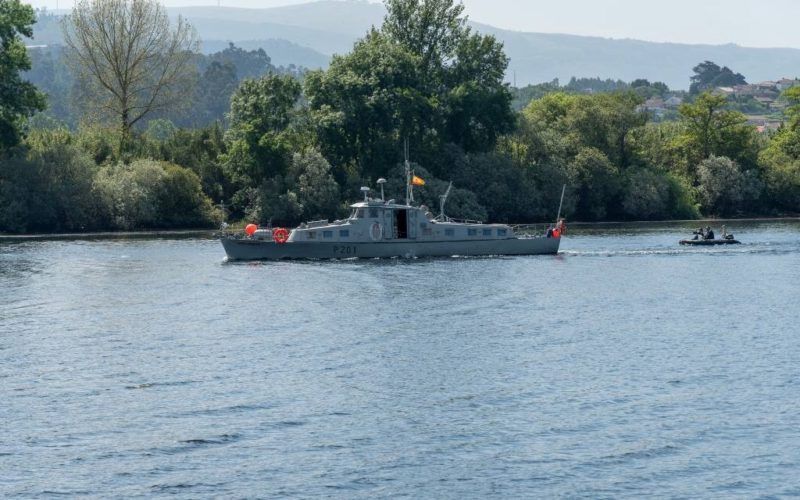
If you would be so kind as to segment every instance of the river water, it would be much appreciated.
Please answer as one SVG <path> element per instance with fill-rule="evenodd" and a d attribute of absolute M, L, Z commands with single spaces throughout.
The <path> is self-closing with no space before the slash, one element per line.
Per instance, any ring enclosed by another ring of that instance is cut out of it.
<path fill-rule="evenodd" d="M 183 239 L 0 242 L 0 497 L 44 498 L 61 494 L 103 498 L 149 496 L 260 498 L 301 497 L 519 498 L 552 497 L 737 497 L 800 495 L 800 222 L 730 225 L 745 245 L 720 248 L 679 248 L 676 241 L 690 231 L 688 225 L 610 226 L 570 231 L 559 256 L 280 263 L 225 263 L 219 242 L 205 238 Z"/>

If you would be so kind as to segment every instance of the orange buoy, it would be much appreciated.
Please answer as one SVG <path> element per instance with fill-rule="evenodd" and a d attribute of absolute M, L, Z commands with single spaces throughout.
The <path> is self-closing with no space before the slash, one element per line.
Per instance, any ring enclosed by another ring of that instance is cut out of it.
<path fill-rule="evenodd" d="M 273 231 L 273 238 L 276 243 L 281 244 L 286 243 L 289 237 L 289 231 L 284 228 L 278 228 Z"/>
<path fill-rule="evenodd" d="M 245 227 L 245 231 L 248 236 L 253 236 L 256 231 L 257 231 L 258 227 L 256 224 L 249 224 Z"/>

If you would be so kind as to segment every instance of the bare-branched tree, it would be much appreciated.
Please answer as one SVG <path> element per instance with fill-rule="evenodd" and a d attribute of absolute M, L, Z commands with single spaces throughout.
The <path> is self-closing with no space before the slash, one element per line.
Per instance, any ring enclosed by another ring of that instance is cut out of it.
<path fill-rule="evenodd" d="M 78 0 L 70 15 L 64 21 L 63 30 L 74 70 L 77 75 L 86 104 L 119 122 L 124 136 L 128 136 L 132 127 L 150 113 L 179 108 L 191 97 L 197 71 L 193 63 L 193 56 L 198 52 L 199 44 L 195 29 L 180 16 L 172 27 L 166 10 L 158 0 Z"/>

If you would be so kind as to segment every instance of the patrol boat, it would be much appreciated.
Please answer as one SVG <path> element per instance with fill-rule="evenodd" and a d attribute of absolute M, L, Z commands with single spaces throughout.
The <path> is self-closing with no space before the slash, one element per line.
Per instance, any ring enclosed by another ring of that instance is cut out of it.
<path fill-rule="evenodd" d="M 561 224 L 554 230 L 532 234 L 522 232 L 526 227 L 453 219 L 444 215 L 444 206 L 453 184 L 440 199 L 440 214 L 435 218 L 425 205 L 413 206 L 413 176 L 407 174 L 407 187 L 405 204 L 384 199 L 383 186 L 385 179 L 379 179 L 381 199 L 369 198 L 370 188 L 362 187 L 364 201 L 351 205 L 351 215 L 345 220 L 307 222 L 292 230 L 281 228 L 258 229 L 250 224 L 250 234 L 224 234 L 220 238 L 229 260 L 333 259 L 450 256 L 520 255 L 558 254 L 563 229 Z"/>

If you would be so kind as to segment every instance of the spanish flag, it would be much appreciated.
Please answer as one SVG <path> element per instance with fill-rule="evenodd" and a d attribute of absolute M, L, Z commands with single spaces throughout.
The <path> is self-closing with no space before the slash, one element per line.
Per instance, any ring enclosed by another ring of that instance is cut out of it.
<path fill-rule="evenodd" d="M 415 186 L 425 186 L 425 180 L 413 174 L 412 179 L 412 185 Z"/>

